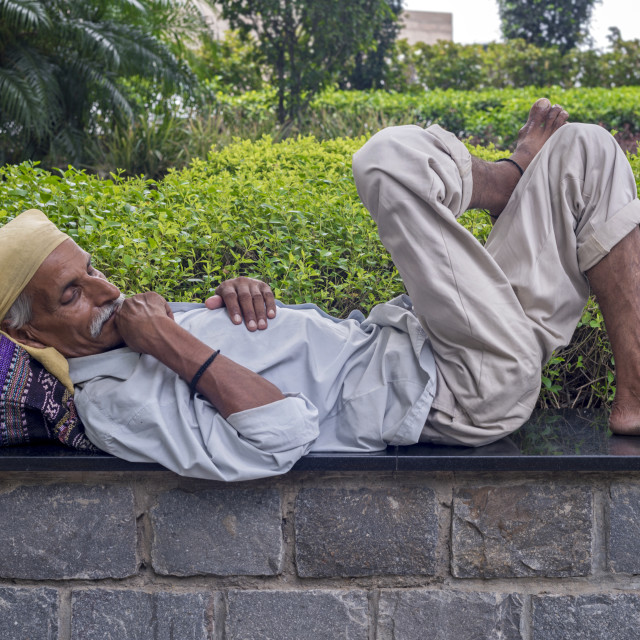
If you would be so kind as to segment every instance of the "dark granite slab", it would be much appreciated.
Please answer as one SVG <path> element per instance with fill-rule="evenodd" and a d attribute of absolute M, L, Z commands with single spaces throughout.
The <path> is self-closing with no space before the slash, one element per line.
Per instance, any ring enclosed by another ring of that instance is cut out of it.
<path fill-rule="evenodd" d="M 390 447 L 385 451 L 371 454 L 317 453 L 307 455 L 293 467 L 298 471 L 344 470 L 355 471 L 577 471 L 625 471 L 640 470 L 640 437 L 614 436 L 607 428 L 608 413 L 599 410 L 538 411 L 516 434 L 489 445 L 477 448 L 440 446 L 421 444 L 405 447 Z M 62 446 L 48 444 L 20 447 L 0 448 L 0 471 L 151 471 L 164 469 L 160 465 L 127 462 L 103 453 L 90 454 L 68 449 Z"/>

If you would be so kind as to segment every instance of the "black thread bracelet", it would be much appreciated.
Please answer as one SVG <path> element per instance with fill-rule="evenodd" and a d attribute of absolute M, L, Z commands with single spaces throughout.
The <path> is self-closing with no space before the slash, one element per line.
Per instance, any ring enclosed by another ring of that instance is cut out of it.
<path fill-rule="evenodd" d="M 512 164 L 519 170 L 521 177 L 523 176 L 524 172 L 520 165 L 517 162 L 510 158 L 503 158 L 496 161 L 494 162 L 508 162 Z"/>
<path fill-rule="evenodd" d="M 204 363 L 199 369 L 193 377 L 189 385 L 191 396 L 195 395 L 196 391 L 196 387 L 200 379 L 209 366 L 211 365 L 220 352 L 220 350 L 216 350 L 211 355 Z"/>

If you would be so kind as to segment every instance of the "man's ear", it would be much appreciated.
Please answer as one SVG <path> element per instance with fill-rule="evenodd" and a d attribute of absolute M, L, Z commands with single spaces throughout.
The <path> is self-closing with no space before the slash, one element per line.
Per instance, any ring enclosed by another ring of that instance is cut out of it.
<path fill-rule="evenodd" d="M 30 347 L 37 348 L 44 348 L 47 346 L 35 338 L 32 328 L 29 323 L 28 323 L 17 329 L 9 326 L 7 322 L 3 321 L 0 326 L 1 330 L 11 337 L 15 341 Z"/>

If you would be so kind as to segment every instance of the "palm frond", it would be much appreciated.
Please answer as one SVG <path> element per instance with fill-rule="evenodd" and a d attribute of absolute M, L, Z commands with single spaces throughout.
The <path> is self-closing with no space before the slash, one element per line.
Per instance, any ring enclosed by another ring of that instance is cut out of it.
<path fill-rule="evenodd" d="M 120 117 L 124 116 L 131 122 L 135 116 L 131 105 L 124 94 L 115 83 L 108 76 L 103 76 L 97 84 L 100 92 L 103 96 L 108 96 L 108 99 L 114 111 Z"/>
<path fill-rule="evenodd" d="M 143 77 L 161 79 L 167 86 L 176 87 L 195 83 L 195 78 L 188 68 L 161 42 L 155 36 L 128 25 L 115 25 L 111 23 L 106 23 L 100 26 L 103 34 L 108 35 L 109 40 L 116 46 L 121 53 L 122 64 L 120 68 L 120 73 L 125 76 L 137 75 Z"/>
<path fill-rule="evenodd" d="M 58 131 L 56 135 L 51 138 L 48 153 L 54 165 L 66 164 L 70 162 L 77 166 L 81 165 L 84 154 L 84 147 L 87 141 L 86 133 L 72 126 L 67 126 Z"/>
<path fill-rule="evenodd" d="M 136 10 L 141 12 L 145 12 L 146 8 L 143 3 L 142 3 L 137 0 L 119 0 L 120 3 L 128 6 Z"/>
<path fill-rule="evenodd" d="M 116 69 L 120 66 L 121 58 L 118 48 L 109 37 L 109 32 L 99 23 L 95 23 L 84 20 L 69 21 L 66 26 L 67 38 L 76 45 L 77 49 L 95 59 L 100 59 L 112 69 Z"/>
<path fill-rule="evenodd" d="M 33 29 L 47 27 L 51 25 L 45 4 L 40 0 L 0 0 L 0 22 L 4 22 L 7 27 L 12 30 L 17 31 L 25 29 Z"/>
<path fill-rule="evenodd" d="M 0 68 L 0 119 L 6 122 L 10 121 L 39 140 L 43 140 L 53 129 L 60 115 L 60 89 L 51 71 L 51 66 L 44 56 L 31 48 L 17 47 L 5 53 L 6 66 Z"/>
<path fill-rule="evenodd" d="M 92 104 L 106 113 L 113 113 L 115 118 L 133 120 L 133 109 L 123 92 L 119 89 L 107 70 L 102 69 L 81 56 L 75 56 L 68 62 L 67 75 L 84 86 L 87 105 L 80 104 L 78 99 L 75 104 L 76 109 L 88 107 Z M 68 112 L 74 111 L 72 108 L 68 108 Z"/>
<path fill-rule="evenodd" d="M 195 76 L 160 37 L 174 37 L 173 48 L 179 51 L 178 39 L 187 37 L 190 24 L 197 25 L 191 0 L 0 0 L 0 131 L 21 140 L 26 157 L 41 159 L 47 153 L 56 158 L 67 156 L 69 160 L 80 162 L 83 151 L 91 154 L 90 135 L 98 135 L 113 123 L 133 121 L 136 110 L 143 108 L 134 101 L 136 92 L 121 80 L 131 77 L 149 79 L 154 86 L 160 81 L 163 86 L 153 90 L 184 91 L 196 85 Z"/>
<path fill-rule="evenodd" d="M 207 32 L 207 25 L 204 17 L 194 0 L 153 0 L 153 10 L 148 12 L 147 23 L 149 32 L 164 41 L 172 42 L 182 48 L 185 42 L 197 42 L 200 36 Z"/>

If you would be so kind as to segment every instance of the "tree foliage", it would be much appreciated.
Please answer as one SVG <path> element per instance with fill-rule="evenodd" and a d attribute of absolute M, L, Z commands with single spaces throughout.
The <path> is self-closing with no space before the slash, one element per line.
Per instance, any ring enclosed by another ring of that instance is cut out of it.
<path fill-rule="evenodd" d="M 186 57 L 190 67 L 199 78 L 212 86 L 221 87 L 226 93 L 241 94 L 248 91 L 263 89 L 267 84 L 265 80 L 266 70 L 263 57 L 253 42 L 241 39 L 236 31 L 230 30 L 224 34 L 223 40 L 217 39 L 211 32 L 204 32 L 201 38 L 200 47 L 196 50 L 186 51 Z"/>
<path fill-rule="evenodd" d="M 387 83 L 388 59 L 392 53 L 401 25 L 398 18 L 402 10 L 403 0 L 387 0 L 390 10 L 382 19 L 376 27 L 374 33 L 375 48 L 369 50 L 356 53 L 353 70 L 349 74 L 347 81 L 340 84 L 351 88 L 360 90 L 385 88 Z"/>
<path fill-rule="evenodd" d="M 224 18 L 245 38 L 255 38 L 271 74 L 270 80 L 277 90 L 279 123 L 284 123 L 297 118 L 314 94 L 350 66 L 355 54 L 375 48 L 375 32 L 391 12 L 386 0 L 260 0 L 219 0 Z"/>
<path fill-rule="evenodd" d="M 454 89 L 475 91 L 483 89 L 536 86 L 541 87 L 559 86 L 564 88 L 579 87 L 616 87 L 640 85 L 640 40 L 622 40 L 615 30 L 609 38 L 610 45 L 605 50 L 573 49 L 563 53 L 558 46 L 539 47 L 519 39 L 485 45 L 465 45 L 442 41 L 432 45 L 421 43 L 410 45 L 404 40 L 398 41 L 389 59 L 385 88 L 396 92 L 420 92 L 426 89 Z"/>
<path fill-rule="evenodd" d="M 61 161 L 82 164 L 92 135 L 101 127 L 108 127 L 133 118 L 134 110 L 120 79 L 133 76 L 152 78 L 173 89 L 191 84 L 192 78 L 187 69 L 154 33 L 166 29 L 167 24 L 181 24 L 179 20 L 167 21 L 176 14 L 175 4 L 169 0 L 84 0 L 0 0 L 0 161 L 49 157 L 52 162 Z"/>
<path fill-rule="evenodd" d="M 588 30 L 594 4 L 601 0 L 497 0 L 501 21 L 502 34 L 508 40 L 519 38 L 540 47 L 557 45 L 563 53 L 590 40 Z"/>

